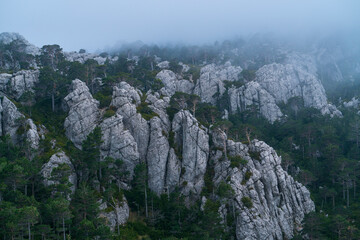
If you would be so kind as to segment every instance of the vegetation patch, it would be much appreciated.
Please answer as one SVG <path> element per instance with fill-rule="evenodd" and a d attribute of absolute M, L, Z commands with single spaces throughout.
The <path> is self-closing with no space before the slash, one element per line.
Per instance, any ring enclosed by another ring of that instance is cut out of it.
<path fill-rule="evenodd" d="M 246 165 L 248 161 L 244 159 L 240 156 L 231 156 L 227 158 L 230 160 L 230 167 L 234 168 L 235 167 L 241 168 L 239 167 Z"/>
<path fill-rule="evenodd" d="M 243 185 L 247 184 L 246 183 L 251 177 L 253 175 L 252 172 L 248 171 L 246 171 L 244 178 L 241 183 Z"/>
<path fill-rule="evenodd" d="M 261 156 L 260 152 L 250 151 L 249 149 L 249 152 L 248 152 L 251 158 L 256 160 L 260 161 L 261 157 Z"/>
<path fill-rule="evenodd" d="M 153 112 L 151 108 L 147 105 L 149 104 L 145 102 L 141 102 L 141 104 L 139 104 L 137 108 L 137 112 L 139 112 L 145 120 L 149 121 L 150 119 L 154 117 L 159 116 L 157 113 Z"/>
<path fill-rule="evenodd" d="M 253 207 L 253 204 L 250 198 L 248 197 L 242 197 L 241 200 L 245 207 L 249 208 L 249 209 Z"/>
<path fill-rule="evenodd" d="M 110 109 L 106 110 L 104 114 L 104 118 L 109 118 L 115 115 L 116 113 L 113 109 Z"/>

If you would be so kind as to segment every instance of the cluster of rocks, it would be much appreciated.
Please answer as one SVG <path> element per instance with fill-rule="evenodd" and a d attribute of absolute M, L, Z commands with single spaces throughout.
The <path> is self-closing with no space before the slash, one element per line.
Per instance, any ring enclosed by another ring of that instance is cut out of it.
<path fill-rule="evenodd" d="M 300 227 L 304 214 L 314 210 L 314 203 L 311 201 L 309 191 L 285 172 L 280 165 L 281 159 L 272 148 L 262 142 L 255 140 L 248 145 L 228 140 L 225 133 L 219 131 L 210 131 L 204 127 L 186 110 L 178 111 L 171 122 L 165 110 L 169 105 L 169 97 L 160 97 L 159 93 L 148 92 L 144 98 L 143 93 L 124 82 L 114 87 L 111 106 L 117 110 L 115 115 L 105 119 L 99 118 L 97 107 L 87 87 L 79 80 L 73 80 L 72 91 L 65 99 L 69 106 L 69 117 L 74 111 L 78 114 L 76 118 L 79 123 L 66 125 L 68 133 L 76 131 L 78 125 L 85 129 L 92 129 L 97 125 L 101 126 L 103 141 L 101 148 L 102 159 L 106 156 L 123 159 L 126 171 L 130 172 L 129 178 L 132 177 L 134 167 L 141 162 L 146 162 L 148 174 L 148 184 L 150 189 L 158 194 L 173 191 L 176 187 L 180 188 L 182 193 L 190 199 L 198 198 L 204 186 L 204 176 L 210 160 L 215 163 L 215 175 L 213 180 L 216 185 L 225 180 L 234 190 L 234 196 L 228 201 L 233 201 L 236 212 L 237 223 L 236 230 L 238 239 L 271 239 L 292 238 L 294 230 Z M 125 223 L 128 216 L 128 208 L 125 197 L 122 205 L 111 211 L 104 214 L 109 220 L 113 229 L 117 222 Z M 153 117 L 147 120 L 137 111 L 142 103 L 146 98 L 145 102 L 154 113 Z M 248 162 L 242 167 L 232 167 L 227 156 L 240 156 Z M 79 134 L 73 134 L 68 137 L 78 146 L 91 131 L 90 130 Z M 246 196 L 252 202 L 253 208 L 245 206 L 243 200 Z M 230 214 L 228 210 L 223 203 L 220 211 L 222 215 Z M 86 110 L 93 108 L 97 118 L 92 117 Z M 258 160 L 251 156 L 251 152 L 257 152 Z M 251 175 L 244 184 L 244 178 L 249 171 Z"/>
<path fill-rule="evenodd" d="M 288 239 L 292 238 L 295 230 L 301 230 L 301 225 L 304 215 L 315 210 L 314 204 L 310 197 L 310 192 L 301 184 L 297 182 L 285 171 L 281 167 L 281 159 L 272 148 L 262 141 L 254 140 L 247 144 L 227 140 L 224 132 L 218 130 L 212 132 L 212 137 L 215 148 L 211 154 L 211 158 L 215 165 L 214 170 L 215 171 L 214 182 L 218 184 L 223 181 L 229 184 L 234 192 L 233 198 L 224 201 L 231 201 L 236 210 L 236 234 L 238 239 Z M 237 157 L 243 159 L 244 163 L 231 168 L 231 157 Z M 222 215 L 232 214 L 233 209 L 226 210 L 222 209 Z"/>
<path fill-rule="evenodd" d="M 225 85 L 225 81 L 232 82 L 240 81 L 240 75 L 243 68 L 232 66 L 229 61 L 223 65 L 210 64 L 201 68 L 200 77 L 196 82 L 184 79 L 170 70 L 162 70 L 155 76 L 163 82 L 164 88 L 160 93 L 171 96 L 177 91 L 200 96 L 202 101 L 215 105 L 228 89 L 229 111 L 234 114 L 239 111 L 249 110 L 254 108 L 271 123 L 281 119 L 284 115 L 279 106 L 280 103 L 287 103 L 290 98 L 299 97 L 303 99 L 305 107 L 312 107 L 320 110 L 323 115 L 327 114 L 332 117 L 336 116 L 341 117 L 342 113 L 333 105 L 328 102 L 324 88 L 317 76 L 317 70 L 315 61 L 309 55 L 294 54 L 290 54 L 286 62 L 282 64 L 276 63 L 265 65 L 256 71 L 256 76 L 254 80 L 246 82 L 242 84 L 234 84 L 226 89 Z"/>
<path fill-rule="evenodd" d="M 107 60 L 114 61 L 115 61 L 119 58 L 117 57 L 103 57 L 96 54 L 90 53 L 85 53 L 87 52 L 82 53 L 74 51 L 70 52 L 64 52 L 64 56 L 67 61 L 74 62 L 76 61 L 82 64 L 84 64 L 86 61 L 91 59 L 96 61 L 99 65 L 103 65 Z"/>
<path fill-rule="evenodd" d="M 26 119 L 24 115 L 20 113 L 15 104 L 5 96 L 0 99 L 0 136 L 9 135 L 11 139 L 13 144 L 17 144 L 21 142 L 27 143 L 31 148 L 36 149 L 38 148 L 41 138 L 44 138 L 45 128 L 44 126 L 36 126 L 32 119 Z"/>
<path fill-rule="evenodd" d="M 21 49 L 25 54 L 29 54 L 34 56 L 39 55 L 40 55 L 40 49 L 32 44 L 31 44 L 21 35 L 17 33 L 16 33 L 2 32 L 4 33 L 0 33 L 0 44 L 5 45 L 7 45 L 15 41 L 16 42 L 20 45 L 21 45 L 23 49 Z"/>
<path fill-rule="evenodd" d="M 32 92 L 33 94 L 35 85 L 39 80 L 39 70 L 22 70 L 12 74 L 4 73 L 0 73 L 0 93 L 6 94 L 15 98 L 15 99 L 19 99 L 25 92 Z"/>

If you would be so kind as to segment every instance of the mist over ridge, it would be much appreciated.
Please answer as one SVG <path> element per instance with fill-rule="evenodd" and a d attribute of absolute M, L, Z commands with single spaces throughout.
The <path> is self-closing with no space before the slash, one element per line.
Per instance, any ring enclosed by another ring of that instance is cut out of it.
<path fill-rule="evenodd" d="M 247 38 L 256 34 L 263 34 L 270 33 L 289 38 L 300 39 L 316 36 L 347 34 L 353 36 L 357 36 L 360 28 L 360 21 L 357 12 L 360 7 L 359 1 L 287 1 L 283 0 L 275 1 L 266 1 L 258 0 L 253 2 L 228 0 L 224 1 L 166 1 L 162 0 L 148 1 L 141 0 L 129 1 L 120 1 L 109 0 L 104 2 L 88 1 L 71 1 L 51 2 L 43 0 L 30 1 L 17 0 L 0 3 L 0 32 L 18 32 L 35 45 L 40 46 L 47 44 L 58 44 L 68 51 L 78 50 L 82 48 L 92 52 L 138 41 L 148 44 L 164 45 L 169 44 L 182 44 L 191 45 L 212 44 L 216 41 L 238 38 Z M 16 17 L 12 16 L 16 12 Z"/>

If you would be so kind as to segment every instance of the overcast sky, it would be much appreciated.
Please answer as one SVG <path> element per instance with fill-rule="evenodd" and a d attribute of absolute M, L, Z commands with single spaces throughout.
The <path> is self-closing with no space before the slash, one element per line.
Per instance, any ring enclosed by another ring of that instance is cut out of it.
<path fill-rule="evenodd" d="M 327 33 L 340 30 L 351 31 L 360 31 L 360 0 L 22 0 L 0 0 L 0 32 L 18 32 L 32 43 L 40 47 L 45 44 L 58 44 L 68 51 L 83 48 L 92 51 L 112 46 L 119 42 L 132 42 L 138 40 L 148 43 L 154 43 L 163 44 L 168 42 L 197 44 L 206 43 L 257 33 L 263 33 L 274 32 L 288 35 L 301 34 Z"/>

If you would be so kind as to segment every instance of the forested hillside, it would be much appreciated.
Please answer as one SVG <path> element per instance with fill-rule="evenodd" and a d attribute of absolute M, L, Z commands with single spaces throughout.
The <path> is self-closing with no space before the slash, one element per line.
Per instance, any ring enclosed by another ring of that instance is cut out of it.
<path fill-rule="evenodd" d="M 78 52 L 64 52 L 59 45 L 46 45 L 40 48 L 33 46 L 18 34 L 1 33 L 0 41 L 0 238 L 5 239 L 291 239 L 360 239 L 359 185 L 360 169 L 360 118 L 359 114 L 360 66 L 358 50 L 349 52 L 342 44 L 335 45 L 324 40 L 314 42 L 310 47 L 280 43 L 276 40 L 258 36 L 245 40 L 239 39 L 206 46 L 187 46 L 161 47 L 154 45 L 130 46 L 99 54 L 88 53 L 82 49 Z"/>

